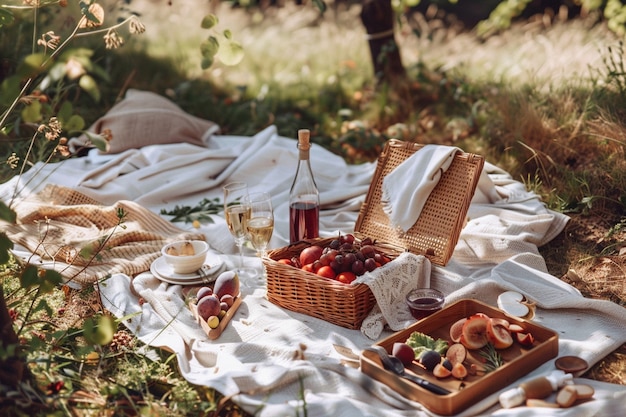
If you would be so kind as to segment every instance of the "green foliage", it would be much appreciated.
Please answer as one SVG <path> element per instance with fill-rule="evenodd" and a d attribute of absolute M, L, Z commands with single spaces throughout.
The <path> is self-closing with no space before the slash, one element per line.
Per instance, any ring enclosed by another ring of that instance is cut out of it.
<path fill-rule="evenodd" d="M 430 336 L 420 332 L 412 332 L 405 343 L 412 347 L 415 352 L 417 358 L 422 353 L 426 351 L 431 350 L 435 351 L 442 355 L 445 354 L 448 348 L 448 342 L 442 339 L 435 339 Z"/>
<path fill-rule="evenodd" d="M 94 345 L 107 345 L 113 340 L 113 336 L 117 329 L 117 324 L 113 318 L 109 315 L 100 315 L 87 318 L 83 326 L 83 330 L 84 336 L 88 343 Z"/>
<path fill-rule="evenodd" d="M 218 17 L 213 14 L 209 14 L 202 19 L 201 26 L 202 29 L 210 30 L 210 33 L 206 40 L 200 44 L 200 50 L 202 57 L 201 65 L 202 69 L 208 69 L 214 64 L 215 60 L 218 55 L 221 62 L 228 66 L 233 66 L 238 64 L 244 57 L 244 50 L 242 45 L 233 39 L 232 33 L 229 29 L 224 30 L 220 33 L 217 29 L 219 21 Z M 222 40 L 220 44 L 220 37 Z"/>
<path fill-rule="evenodd" d="M 217 214 L 223 210 L 223 205 L 218 198 L 210 199 L 202 199 L 195 207 L 187 206 L 181 206 L 177 205 L 171 210 L 161 210 L 160 214 L 165 215 L 173 216 L 171 220 L 173 222 L 183 221 L 187 223 L 192 223 L 196 221 L 202 223 L 212 223 L 213 221 L 211 216 Z"/>

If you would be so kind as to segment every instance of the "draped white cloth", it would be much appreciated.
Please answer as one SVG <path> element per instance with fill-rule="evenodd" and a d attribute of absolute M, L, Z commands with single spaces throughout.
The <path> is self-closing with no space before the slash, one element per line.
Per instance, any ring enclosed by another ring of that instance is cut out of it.
<path fill-rule="evenodd" d="M 176 352 L 182 374 L 191 382 L 213 387 L 258 416 L 296 415 L 305 412 L 310 416 L 412 416 L 429 414 L 420 404 L 411 402 L 353 368 L 342 364 L 343 357 L 332 347 L 335 343 L 357 352 L 375 342 L 358 330 L 350 330 L 275 306 L 267 300 L 262 280 L 249 280 L 242 285 L 243 303 L 221 337 L 211 342 L 195 323 L 184 302 L 181 286 L 165 284 L 146 271 L 134 277 L 116 273 L 101 286 L 104 305 L 119 318 L 141 313 L 125 323 L 144 343 Z M 612 302 L 586 299 L 577 290 L 549 274 L 537 247 L 550 241 L 563 230 L 567 217 L 546 209 L 537 196 L 524 190 L 524 186 L 496 167 L 487 163 L 454 255 L 447 267 L 432 266 L 431 286 L 445 292 L 447 305 L 462 298 L 473 298 L 495 306 L 497 295 L 506 290 L 516 290 L 537 303 L 536 322 L 558 332 L 560 355 L 577 355 L 594 364 L 626 341 L 626 310 Z M 181 205 L 196 205 L 202 198 L 222 198 L 221 186 L 230 181 L 247 181 L 251 191 L 267 191 L 273 195 L 276 223 L 271 248 L 285 245 L 288 238 L 288 192 L 297 162 L 296 140 L 279 136 L 272 126 L 252 137 L 212 136 L 204 147 L 184 143 L 153 145 L 113 155 L 102 155 L 93 149 L 88 156 L 56 164 L 38 165 L 26 175 L 0 186 L 0 198 L 6 202 L 12 198 L 16 185 L 21 197 L 37 191 L 49 182 L 73 188 L 107 205 L 129 199 L 157 213 Z M 339 157 L 313 145 L 311 157 L 322 205 L 320 229 L 323 235 L 352 231 L 376 165 L 348 165 Z M 577 381 L 595 386 L 595 400 L 566 410 L 541 409 L 542 415 L 576 416 L 611 415 L 626 408 L 626 387 L 587 380 Z M 215 223 L 203 225 L 197 231 L 189 224 L 176 224 L 184 230 L 204 233 L 211 246 L 232 266 L 237 260 L 236 251 L 221 215 L 215 215 Z M 507 410 L 499 409 L 495 393 L 466 411 L 462 415 L 493 414 L 511 416 L 536 415 L 537 411 L 521 407 Z M 550 360 L 527 376 L 544 374 L 555 368 Z M 245 263 L 260 269 L 261 263 L 250 252 Z M 142 304 L 129 289 L 132 277 L 135 292 L 149 302 Z"/>

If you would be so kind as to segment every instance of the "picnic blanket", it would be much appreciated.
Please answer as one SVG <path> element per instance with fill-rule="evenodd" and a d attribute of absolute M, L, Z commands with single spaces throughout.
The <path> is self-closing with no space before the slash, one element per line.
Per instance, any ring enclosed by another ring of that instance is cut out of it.
<path fill-rule="evenodd" d="M 269 191 L 274 199 L 276 224 L 270 248 L 284 246 L 288 239 L 288 191 L 297 161 L 296 140 L 279 136 L 272 126 L 251 137 L 224 136 L 213 132 L 202 140 L 204 145 L 185 143 L 161 143 L 105 154 L 92 149 L 87 156 L 55 164 L 38 164 L 27 174 L 0 186 L 0 198 L 8 203 L 19 189 L 13 206 L 22 220 L 29 213 L 51 213 L 50 208 L 56 206 L 59 213 L 79 209 L 58 197 L 65 194 L 92 199 L 92 210 L 106 212 L 121 205 L 136 217 L 137 228 L 152 234 L 146 240 L 155 243 L 144 255 L 139 274 L 135 264 L 118 262 L 110 277 L 99 283 L 104 305 L 117 317 L 134 317 L 124 323 L 145 343 L 175 352 L 182 375 L 192 383 L 214 387 L 257 416 L 306 414 L 310 416 L 410 416 L 431 414 L 418 403 L 411 402 L 349 365 L 350 359 L 340 354 L 333 345 L 340 345 L 357 353 L 376 341 L 359 330 L 351 330 L 278 307 L 267 301 L 263 280 L 255 277 L 242 283 L 243 303 L 219 339 L 212 342 L 195 323 L 182 297 L 184 287 L 161 282 L 145 267 L 160 242 L 187 234 L 201 234 L 231 268 L 237 261 L 236 250 L 221 214 L 197 229 L 186 223 L 167 224 L 168 218 L 159 211 L 183 205 L 195 205 L 203 198 L 222 198 L 221 186 L 230 181 L 246 181 L 252 191 Z M 607 301 L 585 299 L 577 290 L 549 274 L 537 248 L 560 234 L 568 218 L 547 209 L 539 198 L 505 172 L 487 163 L 468 213 L 469 218 L 450 262 L 444 267 L 432 266 L 430 285 L 446 293 L 446 305 L 467 297 L 495 305 L 497 296 L 504 290 L 516 290 L 538 304 L 534 321 L 559 332 L 559 355 L 578 355 L 593 365 L 626 341 L 626 309 Z M 343 159 L 314 145 L 311 152 L 311 162 L 320 191 L 322 236 L 351 232 L 375 168 L 374 164 L 347 165 Z M 626 387 L 582 379 L 596 389 L 595 400 L 567 410 L 540 410 L 547 415 L 619 415 L 626 406 Z M 497 392 L 461 414 L 526 416 L 535 412 L 524 407 L 505 410 L 498 407 Z M 27 256 L 33 251 L 28 223 L 20 223 L 8 232 Z M 550 360 L 526 377 L 544 374 L 555 368 Z M 80 231 L 88 236 L 109 231 L 90 224 Z M 261 261 L 249 251 L 245 264 L 261 270 Z M 130 235 L 125 244 L 131 247 L 142 246 L 142 237 Z M 81 285 L 98 280 L 97 270 L 92 279 L 82 274 Z M 68 218 L 49 216 L 47 222 L 66 222 Z M 50 265 L 62 269 L 63 260 L 57 259 Z M 43 253 L 41 262 L 50 262 Z M 379 337 L 390 334 L 387 328 Z"/>

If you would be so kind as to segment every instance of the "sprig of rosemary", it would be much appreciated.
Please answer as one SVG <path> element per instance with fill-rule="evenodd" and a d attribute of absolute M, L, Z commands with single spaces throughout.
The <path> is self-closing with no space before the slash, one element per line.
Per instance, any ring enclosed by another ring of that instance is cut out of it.
<path fill-rule="evenodd" d="M 175 216 L 169 221 L 174 222 L 178 222 L 183 221 L 187 223 L 192 223 L 195 221 L 213 223 L 214 221 L 210 216 L 218 213 L 223 210 L 223 205 L 218 198 L 210 199 L 206 198 L 202 200 L 195 207 L 187 206 L 176 206 L 171 210 L 162 209 L 159 214 Z"/>
<path fill-rule="evenodd" d="M 480 356 L 486 360 L 484 367 L 485 373 L 491 372 L 495 370 L 504 364 L 504 360 L 500 354 L 495 348 L 493 344 L 489 343 L 479 352 Z"/>

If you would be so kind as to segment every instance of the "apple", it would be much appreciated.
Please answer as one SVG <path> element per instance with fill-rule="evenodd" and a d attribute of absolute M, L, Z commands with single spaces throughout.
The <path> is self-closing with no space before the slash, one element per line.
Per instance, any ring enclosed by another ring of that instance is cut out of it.
<path fill-rule="evenodd" d="M 323 252 L 323 248 L 317 245 L 313 245 L 302 250 L 299 256 L 299 260 L 301 265 L 311 264 L 316 261 L 319 260 Z"/>

